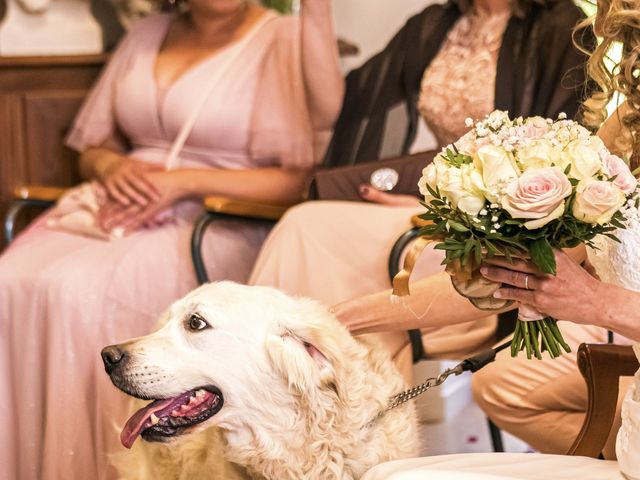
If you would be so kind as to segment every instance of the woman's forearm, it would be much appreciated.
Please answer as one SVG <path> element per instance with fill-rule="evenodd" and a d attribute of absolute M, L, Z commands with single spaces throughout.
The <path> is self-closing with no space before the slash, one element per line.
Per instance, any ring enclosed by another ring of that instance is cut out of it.
<path fill-rule="evenodd" d="M 90 147 L 80 154 L 80 174 L 85 180 L 98 179 L 104 179 L 106 173 L 115 163 L 119 162 L 123 159 L 122 155 L 108 148 L 102 147 Z"/>
<path fill-rule="evenodd" d="M 476 309 L 469 301 L 458 294 L 453 287 L 449 276 L 446 272 L 442 272 L 411 284 L 411 296 L 399 298 L 399 303 L 391 302 L 391 290 L 370 295 L 339 304 L 332 309 L 341 321 L 355 334 L 389 331 L 405 330 L 428 327 L 435 327 L 461 323 L 480 319 L 493 313 Z"/>
<path fill-rule="evenodd" d="M 622 335 L 635 341 L 640 341 L 640 292 L 631 291 L 618 286 L 602 283 L 600 283 L 600 290 L 596 296 L 598 302 L 594 310 L 592 319 L 587 318 L 580 322 L 590 324 L 601 326 Z"/>
<path fill-rule="evenodd" d="M 238 199 L 282 205 L 290 205 L 300 202 L 303 198 L 303 194 L 310 172 L 302 170 L 286 170 L 279 168 L 263 168 L 259 169 L 239 170 L 199 169 L 182 169 L 174 172 L 179 176 L 178 180 L 184 191 L 184 197 L 203 197 L 209 195 L 223 196 Z"/>
<path fill-rule="evenodd" d="M 344 81 L 339 64 L 339 54 L 333 26 L 331 0 L 303 0 L 301 10 L 302 66 L 308 105 L 310 110 L 312 123 L 316 130 L 331 130 L 341 108 L 344 92 Z"/>

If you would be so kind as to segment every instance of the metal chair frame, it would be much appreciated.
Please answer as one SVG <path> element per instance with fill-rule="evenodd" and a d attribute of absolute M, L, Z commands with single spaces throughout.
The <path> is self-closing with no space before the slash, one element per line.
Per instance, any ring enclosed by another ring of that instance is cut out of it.
<path fill-rule="evenodd" d="M 202 251 L 202 245 L 204 236 L 208 228 L 213 222 L 223 220 L 238 220 L 239 217 L 236 215 L 217 212 L 205 211 L 197 220 L 194 226 L 191 238 L 191 254 L 195 272 L 199 286 L 210 281 L 205 266 Z M 268 219 L 257 217 L 243 216 L 241 220 L 247 220 L 257 222 L 268 222 Z"/>
<path fill-rule="evenodd" d="M 4 225 L 5 245 L 9 245 L 13 240 L 15 236 L 15 225 L 17 217 L 24 208 L 29 207 L 47 208 L 53 205 L 55 202 L 49 200 L 31 199 L 15 199 L 6 213 L 4 221 Z"/>

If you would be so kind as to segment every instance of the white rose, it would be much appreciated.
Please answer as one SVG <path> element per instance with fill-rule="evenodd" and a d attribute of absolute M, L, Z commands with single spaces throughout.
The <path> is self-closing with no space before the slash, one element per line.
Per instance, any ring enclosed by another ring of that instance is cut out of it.
<path fill-rule="evenodd" d="M 502 201 L 502 207 L 515 219 L 532 219 L 524 224 L 525 228 L 532 230 L 540 228 L 563 215 L 565 206 L 565 199 L 572 194 L 572 186 L 565 174 L 557 167 L 549 167 L 538 169 L 532 169 L 525 172 L 519 179 L 514 181 L 507 187 L 506 194 Z"/>
<path fill-rule="evenodd" d="M 492 202 L 498 202 L 500 197 L 501 191 L 507 184 L 518 177 L 520 173 L 512 154 L 508 152 L 503 148 L 492 145 L 489 145 L 479 148 L 474 159 L 475 164 L 482 177 L 485 188 L 485 195 L 488 200 Z"/>
<path fill-rule="evenodd" d="M 483 189 L 482 178 L 472 165 L 464 165 L 460 168 L 451 167 L 437 173 L 437 183 L 442 194 L 448 198 L 453 206 L 461 211 L 470 215 L 475 216 L 485 207 L 486 200 L 483 194 Z"/>
<path fill-rule="evenodd" d="M 560 164 L 560 152 L 550 141 L 542 139 L 534 140 L 520 147 L 517 154 L 517 159 L 519 163 L 525 167 L 525 169 L 534 168 L 542 168 Z"/>
<path fill-rule="evenodd" d="M 593 137 L 589 141 L 575 140 L 569 143 L 561 155 L 561 166 L 564 170 L 567 166 L 571 165 L 569 176 L 575 179 L 580 180 L 592 178 L 600 172 L 602 167 L 602 163 L 599 156 L 599 152 L 598 142 L 592 139 L 598 137 Z"/>
<path fill-rule="evenodd" d="M 624 205 L 626 198 L 623 191 L 612 182 L 589 179 L 585 179 L 578 184 L 576 192 L 576 197 L 573 208 L 573 215 L 578 219 L 587 223 L 603 225 L 609 222 L 615 213 Z"/>
<path fill-rule="evenodd" d="M 422 176 L 418 184 L 420 193 L 425 197 L 425 201 L 429 202 L 433 198 L 427 187 L 427 184 L 431 189 L 435 190 L 437 183 L 437 170 L 435 162 L 435 158 L 434 161 L 428 165 L 423 169 Z"/>

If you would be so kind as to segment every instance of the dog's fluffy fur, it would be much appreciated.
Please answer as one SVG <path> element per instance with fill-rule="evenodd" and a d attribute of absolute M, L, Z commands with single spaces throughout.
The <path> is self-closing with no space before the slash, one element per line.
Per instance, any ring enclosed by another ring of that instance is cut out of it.
<path fill-rule="evenodd" d="M 167 398 L 204 385 L 216 385 L 224 394 L 224 405 L 219 413 L 196 428 L 197 432 L 181 436 L 171 443 L 137 445 L 132 452 L 120 455 L 118 461 L 122 477 L 129 479 L 208 479 L 263 478 L 269 480 L 301 480 L 358 479 L 370 468 L 381 462 L 417 455 L 416 413 L 409 404 L 389 412 L 369 427 L 367 423 L 387 404 L 389 397 L 405 388 L 404 382 L 387 355 L 355 340 L 323 306 L 308 299 L 292 298 L 270 288 L 242 286 L 228 282 L 204 285 L 172 305 L 164 318 L 165 325 L 154 334 L 130 341 L 120 346 L 129 357 L 126 367 L 127 391 L 143 398 Z M 189 316 L 197 312 L 211 326 L 201 331 L 189 331 Z M 226 460 L 245 468 L 247 473 L 222 461 L 219 454 L 223 448 Z M 139 373 L 147 373 L 145 385 Z"/>

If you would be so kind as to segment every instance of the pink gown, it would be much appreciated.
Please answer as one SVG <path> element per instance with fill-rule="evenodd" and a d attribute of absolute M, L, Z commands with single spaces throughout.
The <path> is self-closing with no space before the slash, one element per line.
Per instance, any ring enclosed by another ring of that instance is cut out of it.
<path fill-rule="evenodd" d="M 142 230 L 123 239 L 107 242 L 47 229 L 46 214 L 21 235 L 0 258 L 0 393 L 2 400 L 0 438 L 0 480 L 72 479 L 91 480 L 115 478 L 106 454 L 119 448 L 119 428 L 128 415 L 128 398 L 113 387 L 103 369 L 99 351 L 104 346 L 150 332 L 161 312 L 173 301 L 197 286 L 189 252 L 189 241 L 194 219 L 201 209 L 197 202 L 182 202 L 175 222 L 150 230 Z M 299 57 L 299 23 L 295 18 L 275 17 L 257 34 L 207 101 L 180 155 L 181 167 L 243 169 L 272 166 L 311 167 L 315 160 L 313 148 L 320 136 L 311 130 L 306 109 Z M 131 157 L 160 164 L 199 93 L 217 67 L 238 45 L 233 44 L 187 71 L 160 95 L 153 76 L 156 55 L 172 21 L 172 15 L 155 15 L 140 22 L 125 38 L 80 113 L 68 141 L 77 150 L 100 144 L 118 127 L 132 143 Z M 204 252 L 211 279 L 246 280 L 269 226 L 226 221 L 212 226 L 205 239 Z"/>

